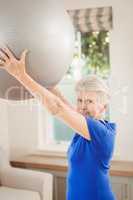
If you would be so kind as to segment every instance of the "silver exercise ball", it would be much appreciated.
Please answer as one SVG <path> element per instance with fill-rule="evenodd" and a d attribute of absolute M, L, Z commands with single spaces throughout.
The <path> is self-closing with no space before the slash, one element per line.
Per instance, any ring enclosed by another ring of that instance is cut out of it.
<path fill-rule="evenodd" d="M 20 55 L 24 49 L 28 49 L 29 51 L 26 62 L 27 66 L 26 70 L 29 75 L 36 81 L 40 84 L 48 88 L 57 84 L 62 78 L 65 74 L 72 60 L 73 53 L 74 47 L 74 29 L 72 25 L 71 20 L 69 16 L 63 6 L 60 0 L 25 0 L 21 1 L 15 0 L 12 1 L 8 0 L 0 0 L 0 44 L 7 44 L 11 50 L 15 53 L 16 57 L 20 58 Z M 0 98 L 15 100 L 20 100 L 32 98 L 32 95 L 13 77 L 7 73 L 4 69 L 0 69 Z"/>

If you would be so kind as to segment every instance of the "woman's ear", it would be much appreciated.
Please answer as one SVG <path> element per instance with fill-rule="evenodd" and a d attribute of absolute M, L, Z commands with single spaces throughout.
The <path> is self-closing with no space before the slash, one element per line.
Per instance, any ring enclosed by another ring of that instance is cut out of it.
<path fill-rule="evenodd" d="M 104 110 L 106 111 L 107 107 L 108 107 L 106 103 L 104 106 Z"/>
<path fill-rule="evenodd" d="M 101 106 L 100 113 L 105 113 L 107 108 L 107 105 L 105 104 Z"/>

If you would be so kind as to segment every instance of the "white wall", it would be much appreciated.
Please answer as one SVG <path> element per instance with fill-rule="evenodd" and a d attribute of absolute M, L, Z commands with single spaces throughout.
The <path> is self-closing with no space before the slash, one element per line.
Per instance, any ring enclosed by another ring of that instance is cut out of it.
<path fill-rule="evenodd" d="M 133 14 L 133 1 L 129 0 L 126 1 L 114 0 L 64 0 L 65 5 L 67 10 L 68 9 L 85 8 L 89 7 L 108 6 L 113 6 L 113 17 L 114 25 L 113 29 L 110 34 L 110 51 L 111 69 L 112 69 L 110 82 L 113 96 L 111 104 L 112 110 L 112 120 L 116 121 L 118 125 L 118 131 L 117 136 L 116 147 L 115 152 L 116 158 L 124 160 L 133 160 L 133 154 L 131 154 L 131 148 L 133 145 L 133 128 L 132 124 L 133 102 L 133 92 L 132 88 L 133 84 L 133 59 L 132 61 L 133 53 L 133 28 L 132 24 Z M 12 155 L 16 156 L 24 153 L 32 151 L 36 145 L 37 140 L 38 128 L 38 120 L 36 108 L 32 110 L 32 113 L 29 109 L 28 105 L 24 107 L 21 106 L 14 108 L 8 104 L 8 114 L 9 132 L 11 143 L 12 151 Z"/>
<path fill-rule="evenodd" d="M 8 129 L 8 120 L 7 109 L 7 105 L 5 101 L 1 99 L 0 100 L 0 147 L 4 148 L 5 150 L 9 151 L 9 144 Z"/>
<path fill-rule="evenodd" d="M 19 102 L 15 101 L 10 101 L 7 106 L 8 106 L 8 126 L 10 142 L 11 153 L 11 157 L 15 157 L 23 155 L 29 153 L 33 152 L 37 146 L 38 142 L 38 135 L 40 127 L 39 128 L 38 108 L 37 101 L 33 100 L 29 100 L 29 101 L 22 102 L 24 101 Z"/>

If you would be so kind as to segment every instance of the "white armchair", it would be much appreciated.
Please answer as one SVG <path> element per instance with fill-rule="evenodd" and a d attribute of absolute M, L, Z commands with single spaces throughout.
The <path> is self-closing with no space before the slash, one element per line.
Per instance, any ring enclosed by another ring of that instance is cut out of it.
<path fill-rule="evenodd" d="M 53 192 L 53 177 L 51 174 L 43 172 L 33 171 L 34 170 L 21 169 L 10 166 L 8 156 L 5 151 L 1 148 L 0 149 L 0 184 L 1 182 L 0 191 L 0 200 L 48 200 L 52 200 Z"/>

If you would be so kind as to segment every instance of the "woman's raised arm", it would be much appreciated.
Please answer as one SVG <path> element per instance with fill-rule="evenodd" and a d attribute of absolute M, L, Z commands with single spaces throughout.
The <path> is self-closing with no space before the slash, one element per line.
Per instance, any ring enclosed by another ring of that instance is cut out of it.
<path fill-rule="evenodd" d="M 66 104 L 57 96 L 52 93 L 47 89 L 39 84 L 35 81 L 26 73 L 26 69 L 25 68 L 26 62 L 25 62 L 27 50 L 25 50 L 22 54 L 20 59 L 15 58 L 15 57 L 11 51 L 6 47 L 1 49 L 0 50 L 0 58 L 1 56 L 0 66 L 10 73 L 13 76 L 31 93 L 34 97 L 40 100 L 43 105 L 47 108 L 50 113 L 54 115 L 58 118 L 63 121 L 70 127 L 75 131 L 87 139 L 90 139 L 90 134 L 89 134 L 86 122 L 85 117 L 72 108 Z"/>
<path fill-rule="evenodd" d="M 57 86 L 50 88 L 47 89 L 50 91 L 58 97 L 67 105 L 74 110 L 78 110 L 76 108 L 76 106 L 72 105 L 68 100 L 61 92 Z"/>

